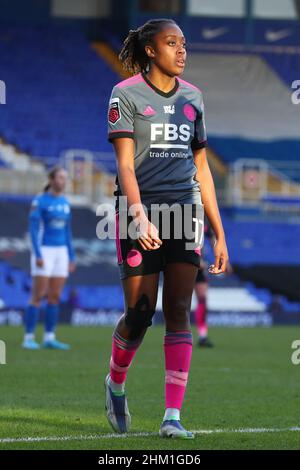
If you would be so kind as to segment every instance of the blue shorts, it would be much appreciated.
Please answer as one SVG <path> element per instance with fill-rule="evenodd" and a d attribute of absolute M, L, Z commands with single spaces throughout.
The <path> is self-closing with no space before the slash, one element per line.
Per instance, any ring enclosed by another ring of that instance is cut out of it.
<path fill-rule="evenodd" d="M 148 218 L 158 229 L 159 237 L 163 242 L 161 246 L 154 250 L 144 250 L 137 239 L 131 238 L 128 234 L 128 227 L 131 222 L 133 225 L 133 218 L 128 213 L 124 212 L 122 222 L 120 212 L 116 210 L 116 246 L 118 263 L 121 280 L 131 276 L 143 275 L 157 273 L 164 270 L 165 266 L 170 263 L 177 262 L 183 262 L 190 263 L 199 268 L 201 257 L 201 249 L 203 245 L 204 230 L 203 217 L 204 214 L 203 205 L 195 204 L 184 204 L 186 210 L 184 218 L 178 219 L 172 209 L 164 209 L 161 211 L 153 211 L 148 213 Z M 178 239 L 178 230 L 176 234 L 175 232 L 181 226 L 181 235 Z M 181 211 L 184 205 L 180 205 Z M 159 219 L 159 227 L 157 222 Z"/>

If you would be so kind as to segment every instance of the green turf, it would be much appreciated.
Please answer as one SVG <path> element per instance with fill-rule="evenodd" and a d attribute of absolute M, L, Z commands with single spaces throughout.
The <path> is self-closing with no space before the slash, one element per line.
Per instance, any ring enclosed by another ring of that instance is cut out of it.
<path fill-rule="evenodd" d="M 162 439 L 159 435 L 105 438 L 105 434 L 112 432 L 104 414 L 104 396 L 103 383 L 110 355 L 112 328 L 104 327 L 75 328 L 65 326 L 59 328 L 59 339 L 72 343 L 72 351 L 23 351 L 20 347 L 22 332 L 20 328 L 0 327 L 0 339 L 5 340 L 7 348 L 7 364 L 0 367 L 0 439 L 8 438 L 79 436 L 87 437 L 101 435 L 94 439 L 72 439 L 67 441 L 0 443 L 0 449 L 168 449 L 300 449 L 300 431 L 284 431 L 288 427 L 300 425 L 300 367 L 291 363 L 291 341 L 300 338 L 300 329 L 295 327 L 279 327 L 268 329 L 211 329 L 209 333 L 217 346 L 211 350 L 198 349 L 195 342 L 188 388 L 182 413 L 182 422 L 189 430 L 224 430 L 218 433 L 198 433 L 193 441 L 185 441 Z M 132 432 L 158 433 L 164 407 L 163 327 L 151 327 L 128 373 L 127 393 L 132 419 Z M 268 433 L 236 433 L 229 431 L 238 428 L 275 428 L 283 431 Z M 38 339 L 43 333 L 39 329 Z"/>

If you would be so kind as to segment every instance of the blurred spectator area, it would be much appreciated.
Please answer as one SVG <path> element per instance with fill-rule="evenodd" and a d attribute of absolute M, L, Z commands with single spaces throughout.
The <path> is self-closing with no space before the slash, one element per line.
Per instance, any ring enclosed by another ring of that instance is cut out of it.
<path fill-rule="evenodd" d="M 115 161 L 111 146 L 107 140 L 107 106 L 112 86 L 126 76 L 121 71 L 117 56 L 121 42 L 120 37 L 109 32 L 104 34 L 106 42 L 89 41 L 82 29 L 61 24 L 40 26 L 19 25 L 0 27 L 1 78 L 8 86 L 8 103 L 0 107 L 0 180 L 2 193 L 35 194 L 45 181 L 47 169 L 55 163 L 66 165 L 72 176 L 69 192 L 84 197 L 87 202 L 98 201 L 103 197 L 111 196 L 114 188 Z M 290 81 L 300 72 L 299 54 L 285 53 L 264 53 L 204 51 L 202 44 L 192 43 L 184 78 L 199 86 L 203 90 L 209 141 L 208 153 L 221 205 L 246 204 L 269 206 L 263 203 L 278 196 L 283 200 L 299 198 L 300 166 L 298 158 L 300 151 L 299 127 L 300 107 L 291 103 Z"/>

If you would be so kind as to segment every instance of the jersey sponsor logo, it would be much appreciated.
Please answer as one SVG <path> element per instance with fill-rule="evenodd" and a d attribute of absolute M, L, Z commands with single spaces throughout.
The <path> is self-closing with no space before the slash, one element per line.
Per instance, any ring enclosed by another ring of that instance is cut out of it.
<path fill-rule="evenodd" d="M 109 106 L 108 119 L 110 123 L 114 125 L 115 124 L 121 119 L 121 113 L 119 103 L 119 98 L 112 98 L 110 101 Z"/>
<path fill-rule="evenodd" d="M 190 130 L 190 126 L 186 124 L 182 124 L 178 127 L 176 124 L 168 123 L 151 123 L 151 141 L 153 142 L 149 147 L 156 148 L 168 148 L 172 147 L 177 148 L 188 148 L 188 145 L 177 144 L 173 143 L 174 141 L 188 142 L 190 138 L 191 134 Z M 158 139 L 162 139 L 166 142 L 172 142 L 171 145 L 162 143 L 155 143 Z"/>
<path fill-rule="evenodd" d="M 65 214 L 69 214 L 70 212 L 70 207 L 66 204 L 60 204 L 56 205 L 49 205 L 47 209 L 50 212 L 56 211 L 59 212 L 64 212 Z"/>
<path fill-rule="evenodd" d="M 164 113 L 167 114 L 174 114 L 175 112 L 175 105 L 167 105 L 162 107 L 164 107 Z"/>
<path fill-rule="evenodd" d="M 66 225 L 66 221 L 63 219 L 52 219 L 49 224 L 52 228 L 59 229 L 63 229 Z"/>

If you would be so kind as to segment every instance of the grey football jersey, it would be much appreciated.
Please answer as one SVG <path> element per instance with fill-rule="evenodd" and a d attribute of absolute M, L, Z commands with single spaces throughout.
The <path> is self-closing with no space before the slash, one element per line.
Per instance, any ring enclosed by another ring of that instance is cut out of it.
<path fill-rule="evenodd" d="M 134 139 L 135 145 L 134 165 L 142 202 L 148 207 L 153 203 L 166 203 L 171 204 L 176 202 L 180 204 L 193 203 L 201 203 L 201 197 L 199 184 L 195 178 L 196 168 L 194 163 L 193 150 L 203 148 L 206 144 L 206 135 L 202 94 L 198 88 L 179 78 L 176 78 L 176 85 L 170 92 L 166 93 L 156 88 L 148 79 L 146 75 L 141 73 L 119 83 L 113 88 L 109 104 L 108 119 L 108 138 L 111 143 L 114 138 L 127 137 Z M 116 177 L 117 190 L 114 194 L 118 196 L 122 193 Z"/>

